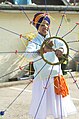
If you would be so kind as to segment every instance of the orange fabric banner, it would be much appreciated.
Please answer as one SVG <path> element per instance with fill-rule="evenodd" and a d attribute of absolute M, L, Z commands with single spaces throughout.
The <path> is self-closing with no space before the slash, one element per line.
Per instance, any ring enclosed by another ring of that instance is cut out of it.
<path fill-rule="evenodd" d="M 62 97 L 64 97 L 70 94 L 69 93 L 68 87 L 66 83 L 65 78 L 61 75 L 59 76 L 54 77 L 54 85 L 55 93 L 58 95 L 62 95 Z"/>

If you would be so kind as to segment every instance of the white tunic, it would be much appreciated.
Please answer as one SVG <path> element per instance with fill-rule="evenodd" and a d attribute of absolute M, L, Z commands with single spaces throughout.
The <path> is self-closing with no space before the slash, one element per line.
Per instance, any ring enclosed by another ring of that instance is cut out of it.
<path fill-rule="evenodd" d="M 33 82 L 32 99 L 31 103 L 30 112 L 29 111 L 30 116 L 34 118 L 35 119 L 46 119 L 47 116 L 52 115 L 55 117 L 53 118 L 59 118 L 61 119 L 61 117 L 66 116 L 70 114 L 74 114 L 76 111 L 76 109 L 69 95 L 63 98 L 62 97 L 61 95 L 56 95 L 54 91 L 54 80 L 53 80 L 55 76 L 58 76 L 58 74 L 62 74 L 61 67 L 61 65 L 55 65 L 53 66 L 48 64 L 42 59 L 40 58 L 42 57 L 37 54 L 39 53 L 33 53 L 34 52 L 38 50 L 45 39 L 44 38 L 44 37 L 39 34 L 38 35 L 33 41 L 29 43 L 26 50 L 26 55 L 25 53 L 26 58 L 33 62 L 35 71 L 34 75 L 35 77 Z M 50 52 L 45 54 L 45 58 L 49 61 L 54 62 L 58 62 L 58 58 L 56 56 L 54 52 Z M 62 42 L 55 39 L 54 44 L 55 42 L 55 46 L 52 48 L 57 48 L 61 47 L 65 48 L 64 44 Z M 31 53 L 27 53 L 30 52 L 32 52 Z M 39 59 L 41 60 L 38 60 Z"/>

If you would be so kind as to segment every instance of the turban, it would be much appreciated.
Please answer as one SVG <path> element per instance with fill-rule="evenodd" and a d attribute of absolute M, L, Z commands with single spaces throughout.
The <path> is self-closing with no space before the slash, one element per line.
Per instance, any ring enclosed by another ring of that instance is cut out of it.
<path fill-rule="evenodd" d="M 39 27 L 43 20 L 46 20 L 49 24 L 50 26 L 50 19 L 48 15 L 49 14 L 41 13 L 36 13 L 34 16 L 33 20 L 33 24 L 37 29 L 37 31 Z"/>

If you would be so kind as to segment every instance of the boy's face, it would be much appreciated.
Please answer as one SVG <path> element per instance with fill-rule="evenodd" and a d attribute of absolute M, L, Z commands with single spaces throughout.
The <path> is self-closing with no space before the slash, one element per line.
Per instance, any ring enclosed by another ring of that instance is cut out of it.
<path fill-rule="evenodd" d="M 43 20 L 38 29 L 38 33 L 39 31 L 41 35 L 42 34 L 44 36 L 48 34 L 49 27 L 49 23 L 45 20 Z"/>

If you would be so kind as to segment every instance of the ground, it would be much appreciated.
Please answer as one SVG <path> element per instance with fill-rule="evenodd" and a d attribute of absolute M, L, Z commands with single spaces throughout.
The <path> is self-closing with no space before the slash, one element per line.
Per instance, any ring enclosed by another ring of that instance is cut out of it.
<path fill-rule="evenodd" d="M 5 110 L 6 110 L 4 115 L 3 118 L 4 119 L 31 119 L 28 116 L 28 115 L 30 104 L 32 93 L 32 83 L 24 90 L 20 96 L 18 96 L 25 87 L 29 82 L 30 81 L 24 80 L 22 81 L 17 81 L 11 82 L 1 83 L 0 86 L 0 111 Z M 70 90 L 70 94 L 75 105 L 78 111 L 78 113 L 72 116 L 70 116 L 66 119 L 79 119 L 79 92 L 78 94 L 79 90 L 77 86 L 74 82 L 70 75 L 68 74 L 64 77 L 66 77 L 66 80 L 68 84 Z M 78 81 L 75 83 L 79 84 L 78 77 L 78 72 L 76 75 L 76 73 L 74 74 L 73 72 L 73 76 L 75 76 L 74 79 Z M 52 118 L 49 117 L 49 118 L 46 119 L 53 119 L 53 116 Z M 15 96 L 16 97 L 18 98 L 15 99 Z M 13 101 L 13 104 L 10 103 L 12 103 Z M 16 100 L 14 101 L 14 99 Z M 64 117 L 63 119 L 65 119 Z"/>

